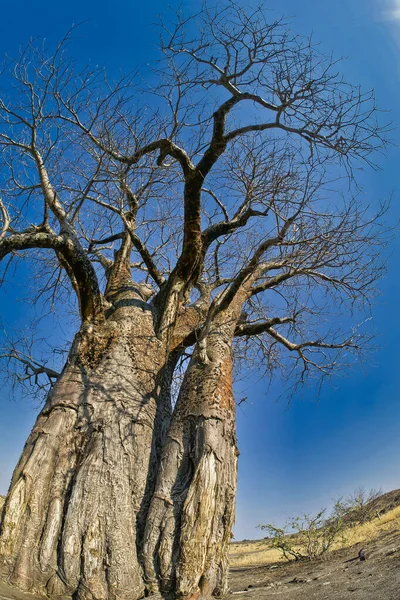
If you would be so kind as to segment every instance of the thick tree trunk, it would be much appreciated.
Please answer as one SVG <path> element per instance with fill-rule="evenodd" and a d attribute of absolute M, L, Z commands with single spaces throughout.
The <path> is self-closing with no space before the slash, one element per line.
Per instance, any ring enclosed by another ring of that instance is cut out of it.
<path fill-rule="evenodd" d="M 15 471 L 2 513 L 0 528 L 0 555 L 11 582 L 24 589 L 55 597 L 82 600 L 136 600 L 153 592 L 167 598 L 204 599 L 223 595 L 227 586 L 227 550 L 234 518 L 237 460 L 232 374 L 231 343 L 238 311 L 218 318 L 206 335 L 206 349 L 197 347 L 188 368 L 171 423 L 170 388 L 174 366 L 175 346 L 197 325 L 199 309 L 184 310 L 174 329 L 175 341 L 161 340 L 155 335 L 153 315 L 122 267 L 106 290 L 114 310 L 102 324 L 83 327 L 76 337 L 67 363 L 38 418 Z"/>
<path fill-rule="evenodd" d="M 166 598 L 208 599 L 212 596 L 221 596 L 227 591 L 227 553 L 234 517 L 234 507 L 236 487 L 237 455 L 235 428 L 235 407 L 232 389 L 232 358 L 231 354 L 232 324 L 225 327 L 217 323 L 207 337 L 207 356 L 205 361 L 198 347 L 188 367 L 168 434 L 162 457 L 158 478 L 146 525 L 144 548 L 144 568 L 148 586 L 152 589 L 160 588 Z"/>
<path fill-rule="evenodd" d="M 147 304 L 131 294 L 123 294 L 116 305 L 117 309 L 104 325 L 84 329 L 77 335 L 67 364 L 38 418 L 14 473 L 2 515 L 0 534 L 0 554 L 7 567 L 10 580 L 25 589 L 55 596 L 105 600 L 113 598 L 134 600 L 144 595 L 144 585 L 137 550 L 144 528 L 144 521 L 154 486 L 161 448 L 170 417 L 169 385 L 172 371 L 164 362 L 165 354 L 161 344 L 154 334 L 152 314 Z"/>

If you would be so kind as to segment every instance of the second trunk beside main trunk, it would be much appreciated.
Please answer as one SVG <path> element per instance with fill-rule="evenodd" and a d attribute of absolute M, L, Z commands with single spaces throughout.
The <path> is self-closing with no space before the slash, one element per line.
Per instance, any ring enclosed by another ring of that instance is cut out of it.
<path fill-rule="evenodd" d="M 225 329 L 217 325 L 207 338 L 207 361 L 203 360 L 197 348 L 188 367 L 175 409 L 163 452 L 156 487 L 147 519 L 144 542 L 144 568 L 148 586 L 152 589 L 160 588 L 164 595 L 171 598 L 200 599 L 223 595 L 227 588 L 227 553 L 234 517 L 237 470 L 237 452 L 235 428 L 235 407 L 232 386 L 231 327 Z"/>

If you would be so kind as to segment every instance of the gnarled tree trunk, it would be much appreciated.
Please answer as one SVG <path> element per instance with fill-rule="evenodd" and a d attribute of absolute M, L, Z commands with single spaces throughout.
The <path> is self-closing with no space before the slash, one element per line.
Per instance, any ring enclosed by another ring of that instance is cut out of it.
<path fill-rule="evenodd" d="M 154 329 L 155 318 L 150 305 L 143 301 L 134 286 L 126 282 L 108 290 L 108 296 L 113 298 L 113 310 L 104 323 L 82 327 L 75 339 L 66 365 L 36 422 L 14 474 L 2 515 L 0 534 L 0 554 L 7 567 L 10 580 L 24 589 L 55 597 L 73 597 L 81 600 L 138 599 L 154 592 L 165 598 L 207 599 L 224 594 L 227 588 L 227 553 L 234 516 L 237 462 L 235 427 L 235 409 L 232 387 L 232 338 L 240 307 L 215 319 L 196 348 L 189 364 L 171 421 L 170 389 L 177 353 L 174 348 L 194 326 L 199 308 L 184 309 L 174 328 L 174 342 L 158 339 Z"/>
<path fill-rule="evenodd" d="M 150 588 L 160 588 L 165 597 L 197 600 L 223 596 L 227 589 L 227 554 L 234 517 L 237 465 L 237 452 L 235 428 L 235 407 L 232 388 L 232 364 L 231 347 L 233 331 L 232 320 L 226 326 L 218 319 L 203 342 L 206 346 L 206 358 L 200 344 L 196 349 L 187 370 L 170 426 L 162 456 L 156 487 L 147 519 L 144 544 L 144 566 L 147 582 Z"/>
<path fill-rule="evenodd" d="M 128 598 L 133 600 L 144 596 L 144 585 L 137 552 L 152 491 L 161 448 L 170 417 L 170 394 L 171 369 L 160 342 L 154 334 L 153 319 L 149 306 L 135 292 L 124 290 L 114 303 L 117 308 L 102 325 L 85 327 L 77 334 L 66 366 L 38 418 L 15 471 L 3 511 L 0 540 L 0 553 L 7 564 L 10 580 L 25 589 L 55 596 L 71 596 L 88 599 Z"/>

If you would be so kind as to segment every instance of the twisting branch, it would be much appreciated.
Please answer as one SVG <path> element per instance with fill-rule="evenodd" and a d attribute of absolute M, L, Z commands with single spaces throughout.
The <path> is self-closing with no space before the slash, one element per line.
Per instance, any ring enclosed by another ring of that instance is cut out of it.
<path fill-rule="evenodd" d="M 149 274 L 160 289 L 165 282 L 165 279 L 158 269 L 150 253 L 146 247 L 135 232 L 137 211 L 138 211 L 138 201 L 123 178 L 121 181 L 121 187 L 127 198 L 130 211 L 128 212 L 121 211 L 121 217 L 125 226 L 126 231 L 129 233 L 133 246 L 139 253 L 148 270 Z"/>
<path fill-rule="evenodd" d="M 36 339 L 31 327 L 29 331 L 15 332 L 11 338 L 3 330 L 0 348 L 0 376 L 6 383 L 11 384 L 11 388 L 17 390 L 17 386 L 23 386 L 27 395 L 32 397 L 37 403 L 44 399 L 60 375 L 60 371 L 54 366 L 55 356 L 59 355 L 61 359 L 67 352 L 67 348 L 51 348 L 46 339 Z"/>
<path fill-rule="evenodd" d="M 267 331 L 268 334 L 282 344 L 291 351 L 297 351 L 306 362 L 307 360 L 304 356 L 304 349 L 311 348 L 340 349 L 344 348 L 353 347 L 357 347 L 352 338 L 349 339 L 337 344 L 323 342 L 322 340 L 308 341 L 302 342 L 297 344 L 290 341 L 282 335 L 276 331 L 272 326 Z"/>
<path fill-rule="evenodd" d="M 0 240 L 0 261 L 9 254 L 21 250 L 39 248 L 53 249 L 58 255 L 62 257 L 62 266 L 66 266 L 68 270 L 71 269 L 70 273 L 72 284 L 77 290 L 79 294 L 78 297 L 80 303 L 81 313 L 84 320 L 100 320 L 104 318 L 103 311 L 103 301 L 97 283 L 97 278 L 93 280 L 91 271 L 87 272 L 85 268 L 85 261 L 82 265 L 79 254 L 77 256 L 75 244 L 71 239 L 64 235 L 60 235 L 39 231 L 15 233 Z"/>
<path fill-rule="evenodd" d="M 211 190 L 203 187 L 201 191 L 210 195 L 214 200 L 221 210 L 225 218 L 226 223 L 230 221 L 229 216 L 226 208 L 223 203 L 219 200 L 216 194 Z"/>
<path fill-rule="evenodd" d="M 11 350 L 13 351 L 0 353 L 0 360 L 4 359 L 9 360 L 18 361 L 24 368 L 24 375 L 20 375 L 22 380 L 29 380 L 34 379 L 35 384 L 38 385 L 38 379 L 41 374 L 46 376 L 49 384 L 53 385 L 56 379 L 59 377 L 60 373 L 36 360 L 31 356 L 26 354 L 16 349 Z"/>
<path fill-rule="evenodd" d="M 243 267 L 233 279 L 226 291 L 222 295 L 218 302 L 217 312 L 223 310 L 228 306 L 244 283 L 251 277 L 256 278 L 262 274 L 265 269 L 265 265 L 261 264 L 261 260 L 267 251 L 275 246 L 279 245 L 283 241 L 288 230 L 298 214 L 298 211 L 286 220 L 279 229 L 276 235 L 267 239 L 260 244 L 244 268 Z M 252 285 L 249 289 L 248 294 L 252 294 Z"/>
<path fill-rule="evenodd" d="M 149 274 L 160 289 L 164 284 L 166 279 L 160 272 L 155 264 L 153 259 L 146 247 L 135 233 L 131 231 L 128 223 L 127 228 L 130 234 L 133 245 L 140 255 L 142 257 L 143 261 L 147 268 Z"/>
<path fill-rule="evenodd" d="M 260 211 L 249 208 L 238 216 L 231 220 L 228 219 L 227 221 L 213 224 L 202 233 L 204 253 L 212 243 L 220 237 L 228 235 L 236 230 L 245 226 L 252 217 L 262 217 L 268 215 L 268 210 L 264 211 Z"/>
<path fill-rule="evenodd" d="M 98 148 L 120 163 L 131 167 L 139 163 L 142 158 L 148 155 L 158 151 L 159 155 L 157 159 L 158 166 L 161 166 L 166 157 L 170 156 L 179 162 L 186 178 L 194 170 L 194 166 L 187 153 L 170 139 L 163 139 L 155 140 L 138 149 L 132 155 L 124 155 L 104 143 L 97 137 L 93 134 L 92 130 L 84 125 L 80 119 L 78 114 L 73 108 L 70 103 L 61 96 L 59 96 L 59 100 L 66 109 L 69 116 L 61 115 L 62 119 L 78 126 Z"/>
<path fill-rule="evenodd" d="M 93 248 L 93 246 L 98 245 L 103 245 L 119 240 L 123 238 L 123 233 L 121 232 L 116 234 L 115 234 L 99 240 L 94 239 L 90 240 L 89 246 L 88 248 L 88 252 L 92 252 Z"/>

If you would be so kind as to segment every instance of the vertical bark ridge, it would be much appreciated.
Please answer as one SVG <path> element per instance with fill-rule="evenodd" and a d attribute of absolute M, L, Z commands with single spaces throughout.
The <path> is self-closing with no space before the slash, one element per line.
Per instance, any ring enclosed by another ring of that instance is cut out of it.
<path fill-rule="evenodd" d="M 154 591 L 159 587 L 167 598 L 197 599 L 223 595 L 227 588 L 227 549 L 234 517 L 234 500 L 236 487 L 237 453 L 235 430 L 235 408 L 232 386 L 232 319 L 228 319 L 228 325 L 222 325 L 220 318 L 210 329 L 207 342 L 208 359 L 204 363 L 197 348 L 188 367 L 169 430 L 161 461 L 157 482 L 147 521 L 143 551 L 144 572 L 149 590 Z"/>

